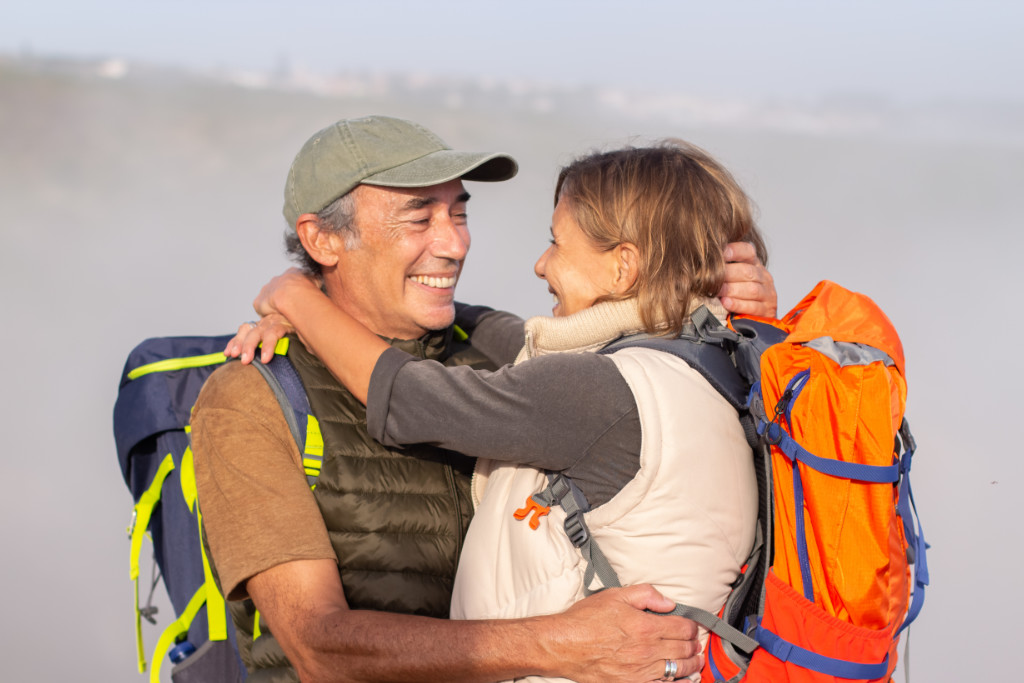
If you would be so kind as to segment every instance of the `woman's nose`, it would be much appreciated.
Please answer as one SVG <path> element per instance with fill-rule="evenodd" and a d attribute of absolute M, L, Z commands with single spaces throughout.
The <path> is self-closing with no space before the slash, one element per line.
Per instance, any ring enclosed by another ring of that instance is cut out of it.
<path fill-rule="evenodd" d="M 534 271 L 538 278 L 545 280 L 546 264 L 550 250 L 549 246 L 541 255 L 536 262 L 534 266 Z"/>

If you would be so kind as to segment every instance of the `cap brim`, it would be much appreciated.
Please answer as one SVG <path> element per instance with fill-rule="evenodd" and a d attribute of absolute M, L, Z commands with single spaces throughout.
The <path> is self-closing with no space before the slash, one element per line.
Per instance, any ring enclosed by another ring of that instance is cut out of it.
<path fill-rule="evenodd" d="M 495 182 L 507 180 L 515 176 L 518 170 L 518 164 L 511 156 L 500 153 L 469 153 L 450 150 L 439 150 L 404 164 L 370 176 L 359 182 L 363 184 L 388 187 L 425 187 L 440 184 L 459 178 L 474 181 Z"/>

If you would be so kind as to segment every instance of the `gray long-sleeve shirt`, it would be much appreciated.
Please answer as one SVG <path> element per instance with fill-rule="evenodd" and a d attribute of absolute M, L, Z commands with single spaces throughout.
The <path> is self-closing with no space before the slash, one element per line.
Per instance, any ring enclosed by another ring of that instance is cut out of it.
<path fill-rule="evenodd" d="M 383 353 L 371 375 L 367 412 L 369 434 L 388 447 L 414 443 L 430 443 L 470 455 L 564 472 L 575 481 L 593 507 L 607 501 L 638 473 L 641 441 L 641 427 L 634 395 L 610 358 L 592 353 L 547 355 L 492 372 L 463 367 L 446 367 L 434 361 L 409 362 L 415 358 L 394 348 Z"/>

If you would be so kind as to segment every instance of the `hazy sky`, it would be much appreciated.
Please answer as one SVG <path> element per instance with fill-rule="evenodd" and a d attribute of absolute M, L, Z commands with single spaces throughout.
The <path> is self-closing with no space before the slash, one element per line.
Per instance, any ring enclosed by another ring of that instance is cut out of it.
<path fill-rule="evenodd" d="M 937 0 L 839 2 L 802 0 L 771 2 L 699 2 L 664 0 L 626 3 L 607 0 L 520 1 L 516 2 L 434 0 L 428 3 L 385 0 L 366 2 L 269 1 L 44 0 L 8 4 L 0 13 L 0 51 L 46 55 L 130 57 L 194 67 L 277 68 L 283 65 L 326 72 L 372 68 L 393 71 L 543 80 L 564 84 L 588 83 L 669 87 L 716 96 L 820 97 L 834 95 L 880 96 L 900 100 L 980 98 L 992 101 L 1024 102 L 1020 65 L 1024 64 L 1024 3 L 996 0 L 965 2 Z"/>

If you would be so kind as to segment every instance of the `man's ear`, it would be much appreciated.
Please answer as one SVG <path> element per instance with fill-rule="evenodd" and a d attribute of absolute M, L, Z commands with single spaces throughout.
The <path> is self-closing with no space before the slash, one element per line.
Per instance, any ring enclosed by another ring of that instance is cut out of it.
<path fill-rule="evenodd" d="M 639 250 L 633 243 L 623 242 L 615 247 L 616 266 L 617 270 L 614 286 L 615 293 L 622 294 L 630 290 L 638 279 L 640 264 Z"/>
<path fill-rule="evenodd" d="M 322 230 L 316 215 L 307 213 L 299 216 L 296 223 L 296 232 L 303 247 L 313 260 L 323 266 L 333 266 L 337 264 L 339 247 L 343 249 L 343 243 L 339 244 L 338 235 L 330 231 Z"/>

